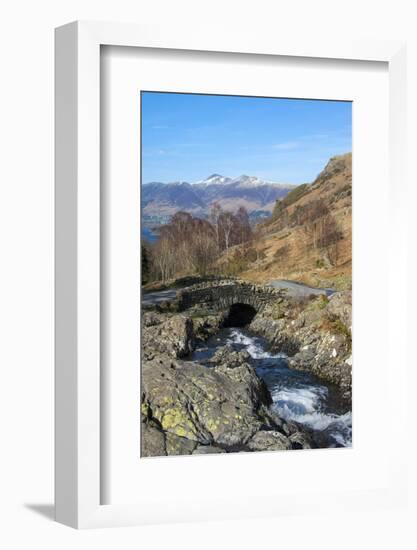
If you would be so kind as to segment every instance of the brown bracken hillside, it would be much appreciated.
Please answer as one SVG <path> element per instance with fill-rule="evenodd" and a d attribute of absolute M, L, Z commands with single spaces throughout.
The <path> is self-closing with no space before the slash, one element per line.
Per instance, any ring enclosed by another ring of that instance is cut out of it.
<path fill-rule="evenodd" d="M 239 277 L 256 282 L 265 282 L 275 279 L 289 279 L 320 287 L 332 287 L 340 290 L 351 288 L 352 250 L 352 154 L 348 153 L 332 158 L 313 183 L 298 186 L 283 199 L 277 201 L 272 216 L 265 222 L 256 228 L 256 237 L 250 246 L 236 247 L 220 260 L 221 267 L 232 272 L 231 266 L 239 264 Z"/>

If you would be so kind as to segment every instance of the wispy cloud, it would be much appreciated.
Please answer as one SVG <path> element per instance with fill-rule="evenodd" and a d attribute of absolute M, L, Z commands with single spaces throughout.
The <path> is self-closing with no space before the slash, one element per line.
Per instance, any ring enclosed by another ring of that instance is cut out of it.
<path fill-rule="evenodd" d="M 300 142 L 296 141 L 287 141 L 289 142 L 285 142 L 274 144 L 272 147 L 277 150 L 286 151 L 298 149 L 300 145 Z"/>
<path fill-rule="evenodd" d="M 144 181 L 170 181 L 179 180 L 196 181 L 209 173 L 236 174 L 246 173 L 260 176 L 270 180 L 297 183 L 312 181 L 330 157 L 351 149 L 351 104 L 347 102 L 288 100 L 205 95 L 171 94 L 147 92 L 143 97 L 142 118 L 142 137 L 143 175 Z"/>

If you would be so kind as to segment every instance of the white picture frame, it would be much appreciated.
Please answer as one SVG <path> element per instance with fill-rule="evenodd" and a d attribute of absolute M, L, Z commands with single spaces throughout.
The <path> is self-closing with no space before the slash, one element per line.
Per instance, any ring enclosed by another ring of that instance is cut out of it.
<path fill-rule="evenodd" d="M 283 56 L 340 60 L 379 61 L 388 63 L 389 77 L 389 118 L 390 194 L 397 207 L 390 222 L 398 243 L 406 233 L 406 223 L 399 203 L 405 184 L 405 77 L 405 43 L 384 41 L 338 42 L 295 40 L 291 43 L 259 32 L 249 36 L 237 29 L 219 36 L 213 35 L 209 29 L 195 28 L 186 34 L 168 28 L 106 23 L 75 22 L 56 29 L 56 342 L 56 521 L 78 528 L 130 525 L 155 522 L 225 518 L 251 515 L 246 507 L 235 498 L 219 498 L 217 505 L 198 510 L 187 518 L 182 508 L 177 506 L 174 495 L 166 498 L 163 512 L 152 507 L 146 509 L 130 504 L 101 504 L 100 385 L 100 116 L 100 49 L 102 45 Z M 324 495 L 318 499 L 317 494 L 289 495 L 283 502 L 269 508 L 268 514 L 302 512 L 314 505 L 316 510 L 336 505 L 344 507 L 391 506 L 405 499 L 406 481 L 404 466 L 406 456 L 400 447 L 390 458 L 390 469 L 385 490 L 364 490 L 353 494 Z M 400 351 L 396 373 L 399 391 L 406 391 L 406 362 Z M 397 319 L 405 319 L 405 300 L 389 301 L 389 314 Z M 403 250 L 397 249 L 395 261 L 397 277 L 405 278 L 405 260 Z M 400 407 L 391 414 L 397 415 L 399 425 L 404 425 L 405 407 Z"/>

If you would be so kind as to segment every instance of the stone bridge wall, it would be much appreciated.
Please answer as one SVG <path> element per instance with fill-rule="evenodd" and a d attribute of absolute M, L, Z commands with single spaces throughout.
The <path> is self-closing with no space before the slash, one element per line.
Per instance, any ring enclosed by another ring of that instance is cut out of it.
<path fill-rule="evenodd" d="M 266 304 L 280 300 L 283 295 L 282 291 L 270 287 L 233 280 L 221 280 L 219 281 L 197 284 L 181 290 L 177 294 L 177 301 L 180 310 L 184 310 L 197 305 L 204 305 L 219 311 L 225 310 L 234 304 L 240 303 L 252 306 L 258 312 L 262 310 Z"/>

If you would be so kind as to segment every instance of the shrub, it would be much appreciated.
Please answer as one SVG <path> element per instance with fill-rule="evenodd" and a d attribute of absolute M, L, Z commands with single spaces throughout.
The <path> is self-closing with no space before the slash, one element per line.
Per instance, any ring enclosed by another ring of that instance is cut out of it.
<path fill-rule="evenodd" d="M 289 256 L 288 255 L 290 251 L 290 246 L 289 244 L 285 244 L 285 245 L 277 249 L 274 254 L 274 258 L 279 259 L 281 259 L 287 256 Z"/>
<path fill-rule="evenodd" d="M 351 341 L 351 332 L 349 328 L 342 322 L 340 318 L 335 318 L 333 321 L 333 326 L 336 332 L 345 336 Z"/>
<path fill-rule="evenodd" d="M 236 252 L 227 262 L 224 267 L 223 272 L 224 275 L 233 277 L 237 275 L 248 268 L 250 262 L 249 262 L 241 252 Z"/>
<path fill-rule="evenodd" d="M 276 220 L 281 217 L 283 217 L 283 225 L 286 226 L 286 219 L 288 216 L 288 212 L 285 211 L 289 206 L 296 202 L 309 191 L 309 184 L 303 184 L 298 186 L 291 191 L 281 200 L 277 200 L 274 207 L 271 218 L 265 222 L 266 225 Z"/>
<path fill-rule="evenodd" d="M 289 232 L 288 232 L 278 237 L 277 236 L 277 240 L 281 240 L 286 238 L 291 235 L 291 231 Z"/>
<path fill-rule="evenodd" d="M 297 201 L 309 191 L 309 185 L 307 184 L 301 184 L 287 194 L 285 198 L 281 201 L 280 201 L 283 207 L 287 207 L 296 202 Z"/>
<path fill-rule="evenodd" d="M 339 334 L 345 337 L 349 349 L 351 349 L 352 341 L 352 337 L 350 329 L 346 326 L 340 318 L 334 315 L 327 314 L 322 323 L 322 328 L 329 330 L 335 334 Z"/>
<path fill-rule="evenodd" d="M 277 320 L 282 319 L 285 315 L 285 313 L 288 308 L 286 305 L 278 302 L 279 303 L 274 303 L 272 307 L 271 308 L 271 315 L 272 319 Z"/>
<path fill-rule="evenodd" d="M 323 294 L 324 295 L 319 295 L 318 297 L 314 296 L 314 297 L 310 303 L 308 304 L 308 308 L 310 311 L 315 310 L 323 310 L 327 305 L 329 301 L 328 297 L 327 296 Z"/>
<path fill-rule="evenodd" d="M 255 249 L 254 248 L 250 248 L 246 250 L 245 250 L 243 254 L 245 260 L 246 260 L 249 262 L 256 262 L 258 258 L 258 255 Z"/>

